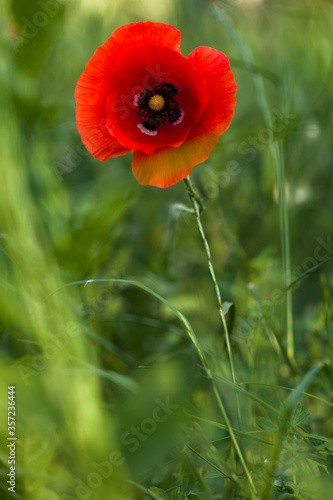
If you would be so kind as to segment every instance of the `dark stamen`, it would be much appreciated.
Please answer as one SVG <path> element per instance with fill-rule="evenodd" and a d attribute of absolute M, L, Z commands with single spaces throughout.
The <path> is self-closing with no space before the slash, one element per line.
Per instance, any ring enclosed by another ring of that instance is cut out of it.
<path fill-rule="evenodd" d="M 153 82 L 150 87 L 146 87 L 142 92 L 134 97 L 134 105 L 138 107 L 138 114 L 142 121 L 139 127 L 141 131 L 145 133 L 144 129 L 151 132 L 155 132 L 161 127 L 169 125 L 177 125 L 182 122 L 184 116 L 184 112 L 174 98 L 181 90 L 177 85 L 169 82 Z M 150 106 L 151 100 L 156 94 L 164 98 L 163 108 L 154 110 L 154 106 Z"/>

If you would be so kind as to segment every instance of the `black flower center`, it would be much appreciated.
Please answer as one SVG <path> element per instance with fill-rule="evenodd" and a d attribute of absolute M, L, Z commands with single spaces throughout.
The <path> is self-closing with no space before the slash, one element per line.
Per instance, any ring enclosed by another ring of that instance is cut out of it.
<path fill-rule="evenodd" d="M 179 105 L 175 99 L 175 96 L 182 90 L 176 83 L 172 83 L 168 81 L 164 81 L 160 83 L 156 82 L 152 83 L 150 87 L 145 87 L 145 90 L 135 95 L 133 103 L 138 109 L 138 115 L 142 121 L 138 126 L 142 132 L 148 135 L 156 135 L 159 128 L 168 124 L 175 126 L 182 122 L 185 114 L 183 109 Z"/>

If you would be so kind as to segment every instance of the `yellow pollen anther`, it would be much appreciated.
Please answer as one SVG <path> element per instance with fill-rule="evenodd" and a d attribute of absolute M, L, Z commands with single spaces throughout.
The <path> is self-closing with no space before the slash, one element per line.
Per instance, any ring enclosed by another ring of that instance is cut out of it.
<path fill-rule="evenodd" d="M 165 102 L 164 98 L 160 95 L 157 94 L 153 96 L 150 99 L 148 104 L 151 110 L 152 109 L 154 111 L 161 111 L 163 108 L 165 104 Z"/>

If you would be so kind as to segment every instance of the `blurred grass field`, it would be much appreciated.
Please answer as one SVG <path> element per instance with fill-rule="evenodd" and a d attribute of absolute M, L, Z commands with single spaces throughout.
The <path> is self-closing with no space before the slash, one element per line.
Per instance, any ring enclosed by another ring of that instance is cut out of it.
<path fill-rule="evenodd" d="M 200 0 L 35 1 L 12 0 L 2 5 L 0 77 L 1 125 L 0 233 L 1 237 L 0 434 L 1 499 L 43 500 L 184 499 L 329 499 L 333 477 L 333 343 L 331 298 L 333 283 L 333 174 L 332 163 L 333 87 L 333 3 L 328 0 Z M 183 182 L 167 189 L 139 186 L 131 172 L 131 155 L 101 163 L 86 151 L 76 130 L 74 90 L 78 77 L 95 50 L 123 23 L 147 20 L 170 23 L 182 31 L 182 53 L 186 55 L 199 45 L 212 46 L 228 55 L 238 86 L 235 118 L 208 161 L 196 167 L 191 177 L 206 204 L 202 219 L 210 245 L 229 327 L 237 384 L 232 384 L 226 346 L 204 251 L 193 216 L 180 207 L 190 204 Z M 8 492 L 7 386 L 16 385 L 16 493 Z M 185 315 L 197 337 L 211 372 L 211 381 L 178 313 Z M 215 395 L 218 391 L 248 469 L 242 467 Z M 117 280 L 67 286 L 63 285 L 84 280 Z M 238 397 L 241 421 L 237 416 Z"/>

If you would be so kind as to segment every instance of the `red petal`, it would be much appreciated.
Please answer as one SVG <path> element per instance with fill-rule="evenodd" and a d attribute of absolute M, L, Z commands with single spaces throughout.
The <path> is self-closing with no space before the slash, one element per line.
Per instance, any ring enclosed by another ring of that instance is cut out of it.
<path fill-rule="evenodd" d="M 120 27 L 113 32 L 107 43 L 109 42 L 118 45 L 114 48 L 119 51 L 129 46 L 147 44 L 147 43 L 161 47 L 167 47 L 173 50 L 180 52 L 180 47 L 181 35 L 180 31 L 173 27 L 173 26 L 162 23 L 154 23 L 149 21 L 144 23 L 142 22 L 126 24 L 126 25 Z"/>
<path fill-rule="evenodd" d="M 77 106 L 76 111 L 77 128 L 81 136 L 82 141 L 88 150 L 97 158 L 104 161 L 112 157 L 126 154 L 129 150 L 121 145 L 118 140 L 113 137 L 107 129 L 105 125 L 107 119 L 105 105 L 105 100 L 110 91 L 115 85 L 114 78 L 107 72 L 106 61 L 106 48 L 103 46 L 98 49 L 93 57 L 88 63 L 85 70 L 81 75 L 77 83 L 75 91 L 75 97 Z"/>
<path fill-rule="evenodd" d="M 146 23 L 132 23 L 116 29 L 106 43 L 97 49 L 94 55 L 88 63 L 85 70 L 81 75 L 76 86 L 75 95 L 77 106 L 76 116 L 77 120 L 77 127 L 83 142 L 89 151 L 96 157 L 103 161 L 113 157 L 126 154 L 130 149 L 120 144 L 118 140 L 110 134 L 105 125 L 107 117 L 105 103 L 107 96 L 119 88 L 119 83 L 118 66 L 124 64 L 125 57 L 128 52 L 133 50 L 133 44 L 137 46 L 137 52 L 141 52 L 139 46 L 148 42 L 153 45 L 168 47 L 175 51 L 180 51 L 180 32 L 174 27 L 165 24 L 148 22 Z"/>
<path fill-rule="evenodd" d="M 108 96 L 107 103 L 107 111 L 108 119 L 106 125 L 109 130 L 125 148 L 142 151 L 148 154 L 152 154 L 159 149 L 168 146 L 178 146 L 183 143 L 188 134 L 189 130 L 200 118 L 209 100 L 209 96 L 204 79 L 182 55 L 168 48 L 146 45 L 139 48 L 136 47 L 122 55 L 122 66 L 117 68 L 117 76 L 119 80 L 119 91 Z M 183 90 L 174 97 L 185 113 L 182 123 L 175 126 L 168 124 L 164 127 L 159 128 L 156 136 L 150 136 L 143 133 L 137 126 L 142 122 L 138 115 L 138 108 L 133 105 L 134 96 L 155 81 L 169 80 L 177 82 Z"/>
<path fill-rule="evenodd" d="M 89 92 L 81 91 L 78 83 L 76 91 L 77 108 L 76 112 L 77 128 L 81 136 L 82 141 L 88 150 L 97 158 L 102 161 L 128 153 L 130 150 L 121 145 L 118 140 L 113 137 L 107 129 L 105 125 L 106 119 L 105 100 L 91 96 L 89 99 Z"/>
<path fill-rule="evenodd" d="M 174 148 L 166 148 L 158 150 L 155 154 L 147 155 L 139 151 L 133 153 L 132 169 L 134 175 L 140 184 L 145 185 L 150 185 L 163 188 L 171 186 L 189 175 L 194 167 L 208 158 L 210 153 L 215 147 L 219 139 L 219 135 L 209 133 L 192 140 L 187 140 L 180 147 Z"/>
<path fill-rule="evenodd" d="M 187 56 L 187 59 L 205 79 L 210 97 L 209 103 L 204 111 L 200 120 L 190 133 L 189 138 L 196 137 L 209 131 L 220 135 L 224 133 L 229 126 L 234 113 L 234 109 L 236 102 L 236 94 L 237 86 L 235 82 L 234 75 L 230 68 L 229 61 L 227 57 L 222 53 L 209 47 L 199 47 Z"/>

